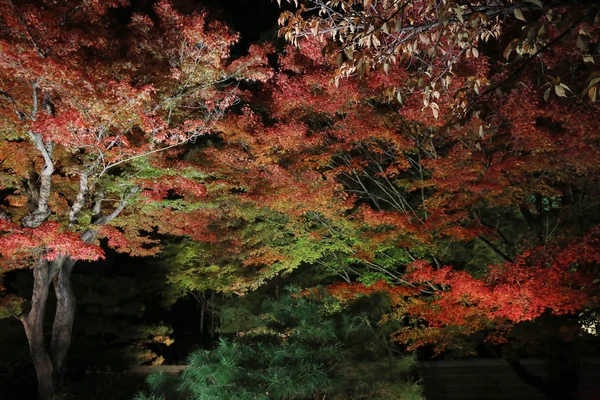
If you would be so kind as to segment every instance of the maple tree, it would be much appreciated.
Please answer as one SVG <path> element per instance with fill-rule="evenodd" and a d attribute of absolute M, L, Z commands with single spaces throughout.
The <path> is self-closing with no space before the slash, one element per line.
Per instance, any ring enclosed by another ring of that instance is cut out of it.
<path fill-rule="evenodd" d="M 492 2 L 314 2 L 295 13 L 283 13 L 281 33 L 299 47 L 289 46 L 279 56 L 279 70 L 267 86 L 236 116 L 231 116 L 217 124 L 223 146 L 202 151 L 216 180 L 247 205 L 242 214 L 250 217 L 256 209 L 288 233 L 281 245 L 255 241 L 252 253 L 235 252 L 246 268 L 232 267 L 226 272 L 249 290 L 265 280 L 301 267 L 324 267 L 347 282 L 339 287 L 354 293 L 384 290 L 398 303 L 390 318 L 410 318 L 413 324 L 397 332 L 394 337 L 412 348 L 433 344 L 438 352 L 464 348 L 466 339 L 482 332 L 494 343 L 512 340 L 522 325 L 540 323 L 559 324 L 554 337 L 567 348 L 585 334 L 581 315 L 593 315 L 598 305 L 598 203 L 598 146 L 597 59 L 598 5 L 582 2 Z M 574 396 L 572 381 L 551 378 L 547 380 L 526 379 L 549 396 Z M 400 30 L 382 28 L 386 19 L 398 18 Z M 303 243 L 304 254 L 289 253 L 290 243 Z M 568 350 L 563 365 L 572 366 L 577 352 Z M 358 278 L 367 283 L 386 280 L 380 287 L 350 283 Z M 234 230 L 225 242 L 243 247 Z M 400 44 L 398 52 L 384 56 L 390 44 Z M 527 376 L 516 359 L 510 361 L 521 376 Z M 424 59 L 432 41 L 442 43 Z M 386 7 L 396 7 L 396 13 L 385 18 Z"/>
<path fill-rule="evenodd" d="M 394 64 L 406 66 L 403 80 L 391 80 L 385 90 L 388 97 L 396 97 L 400 101 L 415 93 L 422 95 L 424 104 L 437 116 L 442 106 L 462 113 L 472 105 L 466 94 L 470 91 L 480 92 L 482 86 L 487 86 L 489 77 L 484 66 L 476 62 L 465 65 L 465 59 L 478 59 L 481 52 L 486 52 L 498 42 L 504 44 L 503 56 L 508 59 L 512 53 L 534 57 L 546 52 L 559 39 L 575 30 L 574 47 L 585 62 L 593 63 L 596 51 L 594 25 L 598 18 L 598 6 L 592 1 L 507 0 L 503 1 L 476 0 L 468 1 L 443 0 L 313 0 L 301 1 L 296 11 L 283 11 L 279 20 L 281 36 L 296 44 L 304 37 L 316 37 L 327 41 L 324 51 L 336 59 L 337 67 L 332 77 L 336 84 L 345 77 L 366 75 L 372 70 L 381 69 L 388 73 Z M 553 92 L 564 98 L 571 89 L 556 75 L 547 77 L 546 99 Z M 593 101 L 597 99 L 598 84 L 597 73 L 587 74 L 587 86 L 583 93 Z M 452 82 L 456 76 L 464 76 L 461 94 L 438 101 L 443 92 L 452 91 Z M 519 20 L 521 33 L 514 33 L 515 20 Z M 505 36 L 506 30 L 514 34 Z M 464 67 L 473 69 L 465 73 Z"/>
<path fill-rule="evenodd" d="M 76 261 L 103 257 L 97 238 L 105 237 L 107 245 L 134 255 L 158 254 L 158 235 L 184 236 L 185 251 L 177 252 L 168 280 L 182 293 L 216 290 L 241 294 L 302 268 L 345 281 L 328 289 L 345 300 L 376 291 L 388 292 L 395 308 L 386 318 L 411 322 L 393 336 L 412 349 L 433 344 L 438 352 L 464 348 L 466 339 L 482 333 L 495 343 L 510 340 L 523 325 L 551 320 L 562 327 L 555 335 L 564 343 L 573 343 L 583 329 L 580 314 L 592 315 L 598 304 L 598 121 L 598 5 L 588 1 L 328 1 L 302 2 L 297 12 L 282 13 L 280 34 L 293 43 L 271 58 L 279 63 L 275 72 L 267 65 L 272 46 L 251 46 L 247 56 L 230 61 L 229 50 L 239 37 L 203 13 L 184 15 L 162 0 L 145 13 L 134 13 L 125 3 L 1 2 L 0 83 L 2 198 L 0 242 L 5 269 L 33 267 L 35 282 L 30 308 L 22 309 L 20 298 L 3 296 L 2 312 L 18 315 L 24 324 L 39 377 L 41 398 L 50 398 L 62 372 L 74 314 L 70 273 Z M 51 284 L 58 300 L 49 352 L 43 343 L 43 313 Z M 550 395 L 572 396 L 573 387 L 537 385 Z M 236 83 L 242 79 L 262 82 L 243 92 Z M 224 111 L 240 98 L 244 100 L 231 114 Z M 201 143 L 183 147 L 201 135 Z M 517 361 L 512 365 L 525 376 Z"/>
<path fill-rule="evenodd" d="M 414 348 L 432 343 L 438 351 L 463 347 L 465 338 L 483 331 L 495 342 L 507 341 L 526 322 L 559 322 L 558 343 L 575 343 L 585 332 L 581 315 L 593 314 L 598 305 L 597 210 L 597 129 L 597 45 L 598 7 L 585 2 L 470 2 L 316 1 L 281 16 L 281 33 L 298 45 L 307 57 L 320 61 L 345 97 L 326 100 L 328 89 L 320 91 L 292 77 L 305 91 L 299 102 L 285 105 L 287 111 L 301 114 L 326 103 L 347 106 L 328 115 L 325 144 L 336 150 L 319 152 L 320 168 L 354 194 L 356 215 L 370 230 L 371 243 L 360 250 L 368 265 L 387 253 L 391 261 L 376 264 L 393 267 L 383 272 L 387 281 L 399 286 L 378 287 L 398 299 L 396 318 L 412 317 L 416 325 L 398 331 L 396 338 Z M 575 395 L 572 374 L 578 351 L 571 345 L 562 357 L 563 369 L 550 371 L 546 380 L 531 376 L 514 360 L 510 360 L 517 373 L 550 398 L 569 398 Z M 347 103 L 358 98 L 366 103 L 369 111 L 349 110 Z M 363 285 L 341 285 L 352 293 L 372 291 Z M 316 142 L 315 129 L 308 136 Z"/>
<path fill-rule="evenodd" d="M 231 61 L 228 50 L 238 39 L 238 35 L 201 12 L 181 14 L 167 1 L 158 1 L 150 8 L 134 13 L 125 0 L 103 2 L 43 1 L 20 2 L 4 0 L 0 3 L 0 136 L 1 175 L 0 242 L 4 270 L 32 268 L 34 280 L 32 299 L 21 308 L 21 300 L 4 293 L 1 306 L 23 322 L 37 374 L 40 399 L 51 399 L 61 383 L 74 317 L 75 305 L 70 276 L 77 260 L 98 260 L 104 255 L 97 238 L 106 238 L 108 246 L 135 255 L 153 255 L 159 250 L 156 233 L 204 237 L 201 221 L 189 223 L 202 207 L 196 205 L 206 192 L 200 173 L 182 161 L 180 152 L 167 156 L 166 151 L 190 142 L 207 133 L 241 94 L 235 82 L 242 80 L 258 81 L 268 79 L 270 71 L 266 66 L 266 48 L 254 47 L 243 57 Z M 49 348 L 44 343 L 44 314 L 51 285 L 57 301 Z M 118 19 L 128 18 L 126 28 Z"/>

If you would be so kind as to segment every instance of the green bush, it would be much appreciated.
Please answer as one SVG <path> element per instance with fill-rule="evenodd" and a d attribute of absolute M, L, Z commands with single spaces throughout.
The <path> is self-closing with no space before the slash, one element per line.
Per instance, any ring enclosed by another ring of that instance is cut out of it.
<path fill-rule="evenodd" d="M 324 295 L 308 296 L 293 291 L 279 300 L 268 300 L 263 303 L 261 315 L 257 315 L 251 327 L 231 340 L 221 340 L 213 351 L 197 350 L 189 357 L 189 366 L 181 376 L 158 374 L 149 377 L 149 394 L 139 394 L 136 400 L 239 400 L 282 399 L 400 399 L 411 400 L 421 399 L 420 387 L 409 378 L 415 363 L 413 357 L 402 357 L 388 340 L 386 330 L 377 325 L 387 303 L 385 299 L 374 296 L 359 301 L 350 308 L 336 305 L 336 300 Z"/>

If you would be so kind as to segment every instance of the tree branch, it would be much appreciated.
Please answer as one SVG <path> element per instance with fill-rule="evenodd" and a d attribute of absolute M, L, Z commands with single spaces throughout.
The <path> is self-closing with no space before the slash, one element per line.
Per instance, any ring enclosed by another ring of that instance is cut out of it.
<path fill-rule="evenodd" d="M 543 241 L 542 232 L 540 224 L 538 219 L 532 214 L 527 205 L 523 203 L 518 206 L 525 220 L 533 233 L 536 240 L 540 245 Z"/>
<path fill-rule="evenodd" d="M 51 194 L 52 182 L 52 176 L 54 172 L 54 164 L 52 158 L 53 143 L 49 142 L 44 145 L 43 137 L 39 134 L 29 131 L 28 133 L 31 139 L 44 158 L 45 164 L 41 171 L 40 178 L 39 194 L 35 210 L 21 220 L 24 227 L 35 228 L 41 225 L 51 213 L 48 203 Z"/>
<path fill-rule="evenodd" d="M 481 235 L 476 236 L 484 243 L 497 255 L 505 261 L 508 262 L 512 262 L 514 261 L 499 249 L 491 242 L 486 238 Z"/>
<path fill-rule="evenodd" d="M 70 226 L 74 226 L 77 222 L 78 215 L 84 206 L 89 193 L 88 180 L 88 172 L 83 172 L 80 176 L 80 180 L 79 191 L 77 195 L 76 199 L 70 210 L 69 215 Z"/>
<path fill-rule="evenodd" d="M 20 121 L 22 121 L 26 118 L 26 114 L 22 111 L 19 108 L 15 100 L 14 99 L 8 92 L 0 90 L 0 97 L 3 97 L 8 100 L 8 102 L 12 104 L 14 109 L 14 112 L 17 116 Z"/>
<path fill-rule="evenodd" d="M 133 186 L 130 190 L 121 200 L 118 205 L 112 213 L 106 216 L 100 218 L 96 223 L 97 225 L 105 224 L 109 222 L 116 217 L 122 212 L 126 205 L 129 198 L 139 191 L 140 188 L 137 186 Z"/>
<path fill-rule="evenodd" d="M 15 4 L 14 4 L 13 0 L 9 0 L 9 3 L 13 12 L 13 13 L 23 28 L 28 39 L 38 54 L 41 58 L 45 58 L 46 54 L 40 47 L 36 41 L 33 37 L 26 23 L 16 8 Z"/>
<path fill-rule="evenodd" d="M 533 374 L 524 367 L 519 361 L 507 360 L 510 367 L 522 381 L 534 388 L 546 394 L 548 391 L 547 382 L 541 377 Z"/>
<path fill-rule="evenodd" d="M 36 81 L 32 83 L 32 110 L 30 118 L 35 121 L 37 117 L 38 107 L 38 103 L 39 105 L 37 90 L 38 88 L 37 81 Z"/>

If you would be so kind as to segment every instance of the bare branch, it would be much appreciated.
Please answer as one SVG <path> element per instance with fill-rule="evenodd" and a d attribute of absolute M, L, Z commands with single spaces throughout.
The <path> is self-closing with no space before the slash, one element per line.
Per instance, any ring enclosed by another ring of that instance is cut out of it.
<path fill-rule="evenodd" d="M 479 234 L 478 238 L 484 243 L 498 256 L 506 262 L 513 262 L 513 260 L 509 257 L 497 247 L 490 241 L 486 238 Z"/>
<path fill-rule="evenodd" d="M 48 204 L 51 192 L 52 184 L 52 176 L 54 172 L 54 164 L 52 158 L 53 143 L 49 142 L 45 144 L 41 135 L 30 131 L 28 133 L 31 139 L 44 158 L 45 163 L 40 175 L 39 195 L 37 201 L 37 207 L 28 215 L 22 219 L 23 226 L 34 228 L 42 224 L 50 214 L 51 212 Z"/>
<path fill-rule="evenodd" d="M 101 205 L 104 198 L 104 193 L 102 190 L 99 190 L 95 193 L 92 208 L 93 222 L 101 217 Z"/>
<path fill-rule="evenodd" d="M 97 216 L 93 222 L 94 226 L 103 225 L 115 218 L 123 211 L 130 197 L 139 191 L 139 187 L 135 186 L 130 189 L 130 190 L 121 200 L 115 210 L 110 214 L 106 216 L 101 216 L 101 203 L 104 198 L 104 192 L 98 192 L 94 200 L 93 209 L 94 216 Z M 80 237 L 82 241 L 89 243 L 93 242 L 96 238 L 98 234 L 98 229 L 94 227 L 86 229 Z"/>
<path fill-rule="evenodd" d="M 185 140 L 169 146 L 162 148 L 157 149 L 141 154 L 136 155 L 116 162 L 105 166 L 98 176 L 98 178 L 102 177 L 107 171 L 116 166 L 122 164 L 141 158 L 145 157 L 171 149 L 179 146 L 186 143 L 189 140 Z"/>
<path fill-rule="evenodd" d="M 37 117 L 38 108 L 38 104 L 39 104 L 37 91 L 38 87 L 37 85 L 37 81 L 34 81 L 32 85 L 32 110 L 30 118 L 35 121 Z"/>
<path fill-rule="evenodd" d="M 73 226 L 77 223 L 77 219 L 78 215 L 84 206 L 89 193 L 88 180 L 88 173 L 84 172 L 80 175 L 80 180 L 79 191 L 75 201 L 71 208 L 69 213 L 69 217 L 70 225 Z"/>
<path fill-rule="evenodd" d="M 118 205 L 112 213 L 99 219 L 96 224 L 100 225 L 105 224 L 109 222 L 116 217 L 122 212 L 126 205 L 129 198 L 139 191 L 140 188 L 137 186 L 133 186 L 130 190 L 121 200 Z"/>
<path fill-rule="evenodd" d="M 42 106 L 46 112 L 47 115 L 54 117 L 55 115 L 55 108 L 50 96 L 50 91 L 45 89 L 44 94 L 44 99 L 42 102 Z"/>

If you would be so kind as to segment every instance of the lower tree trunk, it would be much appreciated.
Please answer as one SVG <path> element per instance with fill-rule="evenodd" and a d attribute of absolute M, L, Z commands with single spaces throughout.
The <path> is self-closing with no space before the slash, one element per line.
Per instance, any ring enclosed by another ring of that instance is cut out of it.
<path fill-rule="evenodd" d="M 29 345 L 30 352 L 37 376 L 38 382 L 38 394 L 39 400 L 52 400 L 55 392 L 53 376 L 53 365 L 45 344 L 43 324 L 46 304 L 50 285 L 54 273 L 52 264 L 42 259 L 33 271 L 34 281 L 31 303 L 31 309 L 22 319 Z"/>
<path fill-rule="evenodd" d="M 66 357 L 71 342 L 71 338 L 76 306 L 75 297 L 72 289 L 71 278 L 71 273 L 75 262 L 69 258 L 64 263 L 61 269 L 55 277 L 53 281 L 57 303 L 56 308 L 52 331 L 52 337 L 50 351 L 51 358 L 54 368 L 54 376 L 55 390 L 61 392 L 64 382 L 65 364 Z"/>
<path fill-rule="evenodd" d="M 42 259 L 33 270 L 34 282 L 30 311 L 21 318 L 27 336 L 30 352 L 38 380 L 38 400 L 53 400 L 56 392 L 62 389 L 66 357 L 70 344 L 75 311 L 75 300 L 71 283 L 71 272 L 76 262 L 63 256 L 51 262 Z M 54 287 L 57 301 L 52 331 L 52 338 L 49 352 L 45 342 L 44 331 L 44 317 L 51 283 Z"/>

